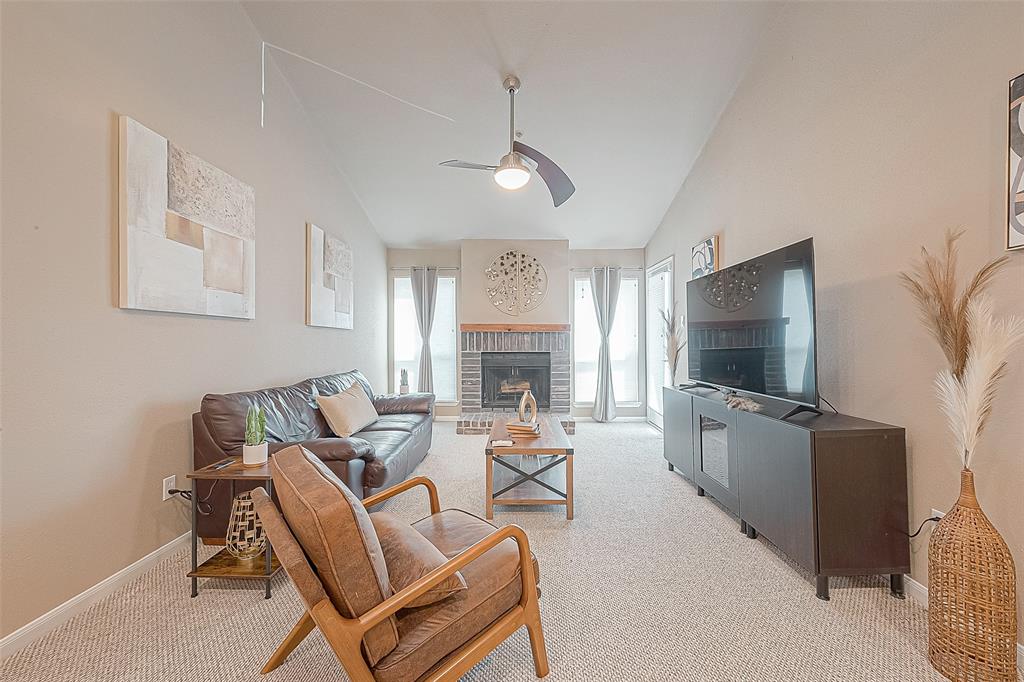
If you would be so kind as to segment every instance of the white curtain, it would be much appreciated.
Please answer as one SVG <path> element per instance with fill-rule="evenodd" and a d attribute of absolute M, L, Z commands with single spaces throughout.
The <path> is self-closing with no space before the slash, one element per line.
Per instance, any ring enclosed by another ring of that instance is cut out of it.
<path fill-rule="evenodd" d="M 609 422 L 615 419 L 616 411 L 609 344 L 609 338 L 613 324 L 620 283 L 620 269 L 611 267 L 600 267 L 591 269 L 590 280 L 597 322 L 600 334 L 600 344 L 597 373 L 597 387 L 593 409 L 592 418 L 599 422 Z"/>
<path fill-rule="evenodd" d="M 433 392 L 432 362 L 431 358 L 430 339 L 433 324 L 437 291 L 438 272 L 436 267 L 412 267 L 411 272 L 412 292 L 418 327 L 422 342 L 418 372 L 418 385 L 417 390 L 421 392 Z"/>

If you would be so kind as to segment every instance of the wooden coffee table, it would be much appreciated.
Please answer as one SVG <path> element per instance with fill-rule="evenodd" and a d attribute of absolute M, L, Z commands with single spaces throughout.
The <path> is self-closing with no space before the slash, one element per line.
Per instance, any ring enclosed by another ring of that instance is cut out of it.
<path fill-rule="evenodd" d="M 486 519 L 493 519 L 493 505 L 565 505 L 567 519 L 573 519 L 573 447 L 558 418 L 550 413 L 541 413 L 538 417 L 541 433 L 539 437 L 529 438 L 509 435 L 505 423 L 519 419 L 515 414 L 496 417 L 489 435 L 486 450 Z M 557 488 L 559 477 L 554 469 L 564 462 L 564 491 Z M 514 445 L 495 447 L 491 445 L 494 440 L 512 440 Z M 518 465 L 511 463 L 518 457 Z"/>

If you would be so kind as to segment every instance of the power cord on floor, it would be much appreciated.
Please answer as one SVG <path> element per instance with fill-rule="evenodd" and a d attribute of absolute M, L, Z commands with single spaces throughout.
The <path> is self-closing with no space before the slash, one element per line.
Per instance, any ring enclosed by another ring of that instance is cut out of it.
<path fill-rule="evenodd" d="M 819 392 L 819 396 L 828 406 L 830 408 L 837 414 L 839 414 L 838 410 L 822 395 Z"/>
<path fill-rule="evenodd" d="M 908 536 L 911 538 L 918 536 L 923 530 L 925 524 L 929 522 L 939 522 L 942 518 L 937 516 L 925 519 L 921 524 L 915 533 Z"/>

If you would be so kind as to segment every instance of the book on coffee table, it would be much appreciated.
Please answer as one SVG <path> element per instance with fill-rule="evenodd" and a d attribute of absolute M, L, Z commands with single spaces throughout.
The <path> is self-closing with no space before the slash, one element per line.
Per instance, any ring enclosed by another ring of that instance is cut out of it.
<path fill-rule="evenodd" d="M 532 422 L 527 422 L 516 421 L 506 423 L 506 429 L 508 433 L 513 435 L 534 436 L 540 436 L 540 427 L 538 423 Z"/>

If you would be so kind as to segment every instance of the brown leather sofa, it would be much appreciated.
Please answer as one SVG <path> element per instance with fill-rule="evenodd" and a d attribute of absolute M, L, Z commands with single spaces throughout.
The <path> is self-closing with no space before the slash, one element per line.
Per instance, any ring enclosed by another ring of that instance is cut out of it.
<path fill-rule="evenodd" d="M 240 455 L 244 441 L 245 416 L 250 406 L 264 407 L 267 417 L 267 439 L 271 454 L 291 445 L 300 444 L 319 458 L 360 499 L 405 480 L 425 456 L 431 444 L 435 396 L 426 392 L 401 395 L 374 395 L 370 384 L 360 371 L 353 371 L 313 378 L 288 386 L 228 394 L 208 394 L 203 398 L 199 412 L 193 414 L 194 467 L 200 468 L 234 455 Z M 348 438 L 335 437 L 316 404 L 316 395 L 333 395 L 351 387 L 358 382 L 370 397 L 379 416 L 378 421 Z M 199 537 L 222 540 L 225 535 L 230 508 L 229 486 L 224 482 L 215 483 L 201 482 L 198 487 L 201 513 L 198 520 Z M 236 485 L 236 494 L 255 487 L 259 484 L 240 484 Z"/>

